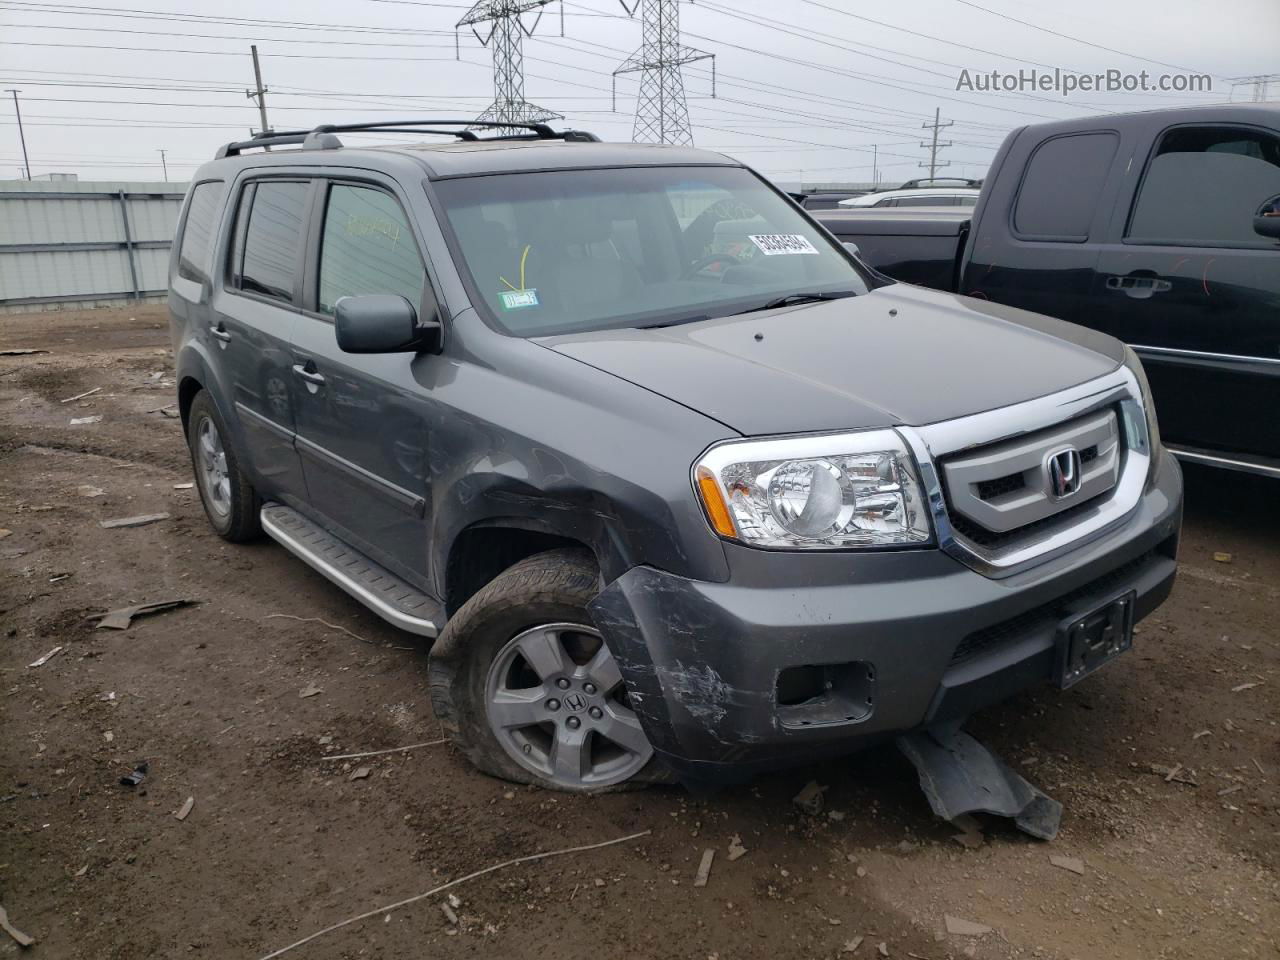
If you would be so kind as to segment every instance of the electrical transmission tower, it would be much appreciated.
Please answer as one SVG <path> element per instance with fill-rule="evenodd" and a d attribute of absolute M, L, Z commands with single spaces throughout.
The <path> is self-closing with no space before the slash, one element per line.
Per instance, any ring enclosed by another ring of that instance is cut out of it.
<path fill-rule="evenodd" d="M 493 69 L 495 101 L 475 119 L 486 122 L 532 122 L 559 119 L 562 115 L 524 100 L 524 81 L 522 43 L 524 37 L 531 36 L 541 18 L 541 9 L 552 0 L 478 0 L 455 26 L 469 26 L 482 46 L 491 46 Z M 539 12 L 531 27 L 525 25 L 522 15 L 537 8 Z M 476 25 L 487 22 L 491 24 L 488 35 L 482 37 Z M 516 129 L 500 129 L 499 132 L 520 132 Z"/>
<path fill-rule="evenodd" d="M 1268 101 L 1270 84 L 1280 84 L 1280 74 L 1271 74 L 1237 78 L 1233 80 L 1232 85 L 1233 95 L 1235 88 L 1243 86 L 1252 86 L 1251 101 L 1256 102 Z"/>
<path fill-rule="evenodd" d="M 679 13 L 678 0 L 619 0 L 629 16 L 634 16 L 637 9 L 641 12 L 642 46 L 614 71 L 616 100 L 616 77 L 621 74 L 638 72 L 642 73 L 637 101 L 633 136 L 634 141 L 687 145 L 693 144 L 681 65 L 705 59 L 712 60 L 712 95 L 715 95 L 715 55 L 686 46 L 680 42 Z"/>
<path fill-rule="evenodd" d="M 938 152 L 953 145 L 951 141 L 939 142 L 938 135 L 941 130 L 953 125 L 954 121 L 941 122 L 940 117 L 940 109 L 935 109 L 935 120 L 931 123 L 922 123 L 922 129 L 932 129 L 931 143 L 921 143 L 921 147 L 929 149 L 929 161 L 922 161 L 918 166 L 928 169 L 930 179 L 934 179 L 937 170 L 950 165 L 950 161 L 938 161 Z"/>

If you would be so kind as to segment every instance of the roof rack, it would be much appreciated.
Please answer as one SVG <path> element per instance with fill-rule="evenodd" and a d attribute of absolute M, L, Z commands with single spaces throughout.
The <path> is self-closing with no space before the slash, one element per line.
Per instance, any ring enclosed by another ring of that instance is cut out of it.
<path fill-rule="evenodd" d="M 904 183 L 899 187 L 890 189 L 912 189 L 927 188 L 935 186 L 955 186 L 980 188 L 983 181 L 960 177 L 934 177 L 914 179 Z"/>
<path fill-rule="evenodd" d="M 592 133 L 575 130 L 557 131 L 543 123 L 432 119 L 386 121 L 346 124 L 324 124 L 308 130 L 272 131 L 256 134 L 251 139 L 224 144 L 215 154 L 215 159 L 238 155 L 245 149 L 301 144 L 304 150 L 338 149 L 344 146 L 335 134 L 341 132 L 380 132 L 448 136 L 464 141 L 478 141 L 482 139 L 471 128 L 499 129 L 508 128 L 526 129 L 529 133 L 509 134 L 483 138 L 486 142 L 514 140 L 561 140 L 573 142 L 598 142 L 599 138 Z M 441 126 L 455 126 L 463 128 L 456 130 L 429 129 Z"/>

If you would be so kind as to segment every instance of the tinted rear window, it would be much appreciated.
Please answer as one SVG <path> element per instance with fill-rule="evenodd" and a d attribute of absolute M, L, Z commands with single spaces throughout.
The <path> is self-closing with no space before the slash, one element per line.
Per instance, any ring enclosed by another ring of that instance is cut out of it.
<path fill-rule="evenodd" d="M 196 185 L 192 191 L 181 239 L 178 270 L 180 276 L 189 280 L 200 281 L 207 279 L 209 254 L 224 185 L 222 181 L 210 181 Z"/>
<path fill-rule="evenodd" d="M 243 266 L 240 273 L 240 289 L 284 300 L 292 300 L 295 281 L 299 248 L 301 243 L 308 184 L 301 182 L 261 181 L 254 194 L 244 243 Z"/>
<path fill-rule="evenodd" d="M 1106 181 L 1119 139 L 1111 131 L 1056 137 L 1040 145 L 1032 155 L 1020 186 L 1014 217 L 1015 231 L 1025 238 L 1081 242 L 1087 239 L 1100 192 Z"/>

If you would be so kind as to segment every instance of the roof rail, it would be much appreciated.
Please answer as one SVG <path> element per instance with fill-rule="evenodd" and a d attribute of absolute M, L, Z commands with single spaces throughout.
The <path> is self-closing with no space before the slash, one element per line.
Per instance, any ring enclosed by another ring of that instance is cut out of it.
<path fill-rule="evenodd" d="M 931 178 L 920 178 L 906 181 L 900 187 L 888 189 L 913 189 L 928 188 L 937 186 L 946 187 L 952 186 L 980 188 L 983 181 L 960 177 L 933 177 Z"/>
<path fill-rule="evenodd" d="M 520 140 L 562 140 L 572 142 L 598 142 L 599 138 L 592 133 L 574 130 L 556 131 L 544 123 L 433 119 L 387 121 L 346 124 L 323 124 L 310 130 L 272 131 L 256 134 L 252 139 L 224 144 L 215 154 L 215 159 L 239 155 L 244 149 L 300 144 L 304 150 L 341 148 L 343 144 L 334 134 L 341 132 L 378 132 L 449 136 L 465 141 L 478 141 L 482 139 L 471 128 L 499 129 L 508 128 L 524 129 L 530 132 L 482 138 L 487 141 Z M 429 129 L 440 126 L 457 126 L 458 130 Z"/>

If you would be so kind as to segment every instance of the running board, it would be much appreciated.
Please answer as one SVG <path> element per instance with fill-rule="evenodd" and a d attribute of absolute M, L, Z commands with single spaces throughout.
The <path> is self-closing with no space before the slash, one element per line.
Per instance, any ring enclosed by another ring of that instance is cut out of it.
<path fill-rule="evenodd" d="M 437 622 L 443 622 L 443 610 L 438 602 L 357 551 L 293 509 L 278 503 L 267 503 L 262 507 L 260 518 L 262 528 L 271 537 L 318 572 L 391 624 L 410 633 L 430 638 L 438 636 Z"/>

